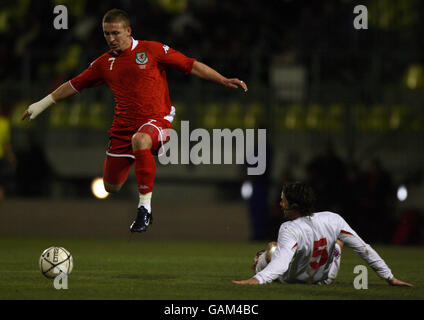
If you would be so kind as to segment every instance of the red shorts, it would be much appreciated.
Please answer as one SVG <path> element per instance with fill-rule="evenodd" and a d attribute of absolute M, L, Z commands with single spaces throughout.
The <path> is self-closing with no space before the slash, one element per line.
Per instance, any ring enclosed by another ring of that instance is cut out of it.
<path fill-rule="evenodd" d="M 103 177 L 104 181 L 110 184 L 121 184 L 127 179 L 130 169 L 133 164 L 135 159 L 132 148 L 132 138 L 135 133 L 140 132 L 148 134 L 151 138 L 152 142 L 152 146 L 151 151 L 153 155 L 157 155 L 162 145 L 169 140 L 169 135 L 167 131 L 171 128 L 171 122 L 164 119 L 153 119 L 140 123 L 137 127 L 123 128 L 112 127 L 109 132 L 109 144 L 106 153 L 106 159 L 103 166 Z"/>

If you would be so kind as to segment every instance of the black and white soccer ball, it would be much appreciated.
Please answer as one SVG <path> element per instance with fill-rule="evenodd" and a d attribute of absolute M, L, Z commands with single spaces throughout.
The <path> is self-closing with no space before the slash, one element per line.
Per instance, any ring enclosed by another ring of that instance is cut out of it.
<path fill-rule="evenodd" d="M 61 274 L 69 275 L 72 271 L 73 267 L 73 258 L 69 251 L 62 247 L 53 246 L 44 250 L 41 255 L 39 261 L 40 270 L 44 276 L 51 279 L 56 277 Z"/>

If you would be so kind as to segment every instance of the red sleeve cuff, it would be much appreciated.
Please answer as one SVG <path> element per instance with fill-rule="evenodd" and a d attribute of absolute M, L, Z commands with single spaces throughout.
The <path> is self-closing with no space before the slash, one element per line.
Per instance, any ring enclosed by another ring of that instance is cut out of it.
<path fill-rule="evenodd" d="M 76 87 L 72 84 L 72 80 L 69 80 L 68 82 L 70 86 L 71 86 L 74 91 L 75 89 L 75 92 L 79 93 L 80 91 L 76 89 Z"/>
<path fill-rule="evenodd" d="M 186 70 L 185 74 L 187 75 L 191 73 L 193 66 L 193 65 L 196 60 L 197 59 L 189 58 L 189 62 L 187 64 Z"/>

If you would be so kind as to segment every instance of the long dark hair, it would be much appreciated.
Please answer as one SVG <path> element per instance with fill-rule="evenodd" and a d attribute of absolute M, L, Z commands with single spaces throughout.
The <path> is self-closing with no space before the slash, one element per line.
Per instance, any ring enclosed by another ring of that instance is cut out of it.
<path fill-rule="evenodd" d="M 309 215 L 314 212 L 314 207 L 316 199 L 315 194 L 312 188 L 308 185 L 304 183 L 300 182 L 296 182 L 283 185 L 282 191 L 289 204 L 292 209 L 297 210 L 303 216 Z"/>

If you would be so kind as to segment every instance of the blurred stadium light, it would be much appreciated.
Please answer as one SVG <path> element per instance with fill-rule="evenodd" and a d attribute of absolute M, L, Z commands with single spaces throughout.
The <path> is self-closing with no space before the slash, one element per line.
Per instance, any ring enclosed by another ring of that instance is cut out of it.
<path fill-rule="evenodd" d="M 243 200 L 249 200 L 253 193 L 253 186 L 251 182 L 249 181 L 244 181 L 241 187 L 241 196 Z"/>
<path fill-rule="evenodd" d="M 402 185 L 398 187 L 397 192 L 397 197 L 399 201 L 405 201 L 407 199 L 408 195 L 408 191 L 405 185 Z"/>
<path fill-rule="evenodd" d="M 96 198 L 100 199 L 104 199 L 108 197 L 109 195 L 109 194 L 105 189 L 103 184 L 103 180 L 101 177 L 97 177 L 92 181 L 91 188 L 93 194 Z"/>

